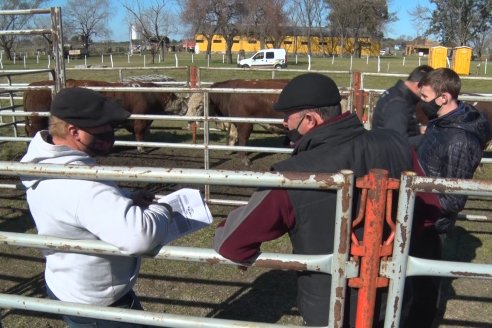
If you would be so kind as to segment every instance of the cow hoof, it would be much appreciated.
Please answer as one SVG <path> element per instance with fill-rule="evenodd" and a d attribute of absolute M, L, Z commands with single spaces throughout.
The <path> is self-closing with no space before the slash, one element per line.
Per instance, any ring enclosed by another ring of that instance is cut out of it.
<path fill-rule="evenodd" d="M 146 153 L 146 151 L 144 147 L 137 147 L 137 152 L 142 154 L 145 153 Z"/>

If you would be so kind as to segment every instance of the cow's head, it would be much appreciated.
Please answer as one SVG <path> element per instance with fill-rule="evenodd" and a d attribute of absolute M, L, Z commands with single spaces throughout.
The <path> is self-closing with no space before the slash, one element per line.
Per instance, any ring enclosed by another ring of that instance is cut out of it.
<path fill-rule="evenodd" d="M 188 100 L 186 104 L 186 108 L 182 111 L 182 115 L 189 116 L 201 116 L 205 113 L 204 112 L 203 93 L 192 93 Z"/>

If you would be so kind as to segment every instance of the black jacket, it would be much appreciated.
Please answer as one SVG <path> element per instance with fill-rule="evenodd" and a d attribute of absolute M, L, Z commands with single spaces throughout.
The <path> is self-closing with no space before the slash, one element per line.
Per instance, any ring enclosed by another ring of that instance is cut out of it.
<path fill-rule="evenodd" d="M 327 172 L 334 173 L 344 169 L 353 170 L 357 178 L 365 175 L 373 168 L 388 169 L 391 177 L 399 178 L 402 171 L 411 169 L 411 156 L 410 147 L 406 138 L 392 130 L 382 129 L 367 131 L 355 114 L 341 115 L 340 120 L 325 124 L 311 131 L 302 138 L 295 149 L 291 158 L 274 165 L 275 170 L 282 171 Z M 289 197 L 294 208 L 296 220 L 295 228 L 289 232 L 295 254 L 328 254 L 333 253 L 333 236 L 336 207 L 336 191 L 294 190 L 288 190 Z M 304 318 L 315 318 L 326 312 L 329 304 L 330 282 L 330 275 L 311 272 L 301 272 L 298 279 L 298 303 L 299 309 Z M 306 322 L 311 325 L 321 325 L 326 324 L 326 316 L 323 321 Z"/>
<path fill-rule="evenodd" d="M 405 85 L 404 81 L 399 80 L 395 85 L 384 92 L 380 97 L 374 109 L 372 120 L 372 129 L 386 128 L 394 130 L 403 135 L 409 137 L 409 141 L 412 146 L 416 147 L 421 139 L 418 123 L 416 116 L 416 106 L 420 98 L 416 95 Z"/>
<path fill-rule="evenodd" d="M 491 138 L 491 128 L 485 115 L 469 104 L 459 101 L 457 109 L 441 117 L 429 121 L 426 132 L 417 152 L 420 163 L 424 171 L 425 175 L 433 177 L 471 179 L 482 158 L 482 151 L 486 144 Z M 444 214 L 452 219 L 463 209 L 467 199 L 466 195 L 439 194 L 439 201 Z"/>

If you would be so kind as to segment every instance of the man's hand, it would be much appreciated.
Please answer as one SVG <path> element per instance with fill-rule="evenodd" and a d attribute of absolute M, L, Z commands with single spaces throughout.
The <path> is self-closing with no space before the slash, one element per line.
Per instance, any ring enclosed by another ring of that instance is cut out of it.
<path fill-rule="evenodd" d="M 134 204 L 140 207 L 146 208 L 151 204 L 153 203 L 155 199 L 155 195 L 153 193 L 143 190 L 134 193 L 129 197 L 133 200 Z"/>

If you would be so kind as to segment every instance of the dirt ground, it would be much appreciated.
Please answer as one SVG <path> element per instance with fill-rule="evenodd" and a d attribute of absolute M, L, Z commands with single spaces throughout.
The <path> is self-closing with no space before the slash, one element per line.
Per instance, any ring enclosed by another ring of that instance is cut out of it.
<path fill-rule="evenodd" d="M 295 272 L 253 268 L 243 271 L 231 266 L 214 266 L 183 262 L 146 259 L 144 263 L 135 289 L 146 310 L 166 313 L 297 325 L 301 323 L 296 307 Z M 465 279 L 446 279 L 441 307 L 442 317 L 436 321 L 436 327 L 490 327 L 492 323 L 492 281 Z M 43 275 L 44 259 L 39 251 L 18 247 L 0 245 L 0 291 L 6 293 L 45 298 Z M 461 221 L 448 242 L 446 256 L 451 260 L 491 263 L 490 251 L 492 247 L 490 211 L 481 207 L 471 200 L 471 209 L 488 215 L 489 220 L 481 222 Z M 101 164 L 123 166 L 144 166 L 174 168 L 203 168 L 203 151 L 171 149 L 147 149 L 147 153 L 141 154 L 133 149 L 117 147 L 111 156 L 99 159 Z M 6 231 L 36 233 L 21 191 L 2 191 L 0 198 L 0 229 Z M 63 322 L 53 315 L 26 311 L 5 309 L 2 314 L 3 327 L 64 327 Z M 204 247 L 210 247 L 214 225 L 230 211 L 233 207 L 212 205 L 211 209 L 216 223 L 211 227 L 178 241 L 174 245 Z M 211 152 L 211 168 L 234 170 L 244 169 L 236 153 Z M 231 187 L 212 187 L 212 197 L 246 200 L 254 189 Z M 124 188 L 144 188 L 158 194 L 164 194 L 186 186 L 181 184 L 153 184 L 121 183 Z M 289 155 L 252 154 L 253 165 L 248 170 L 267 170 L 271 164 Z M 263 251 L 290 252 L 290 245 L 286 237 L 264 245 Z M 169 140 L 176 137 L 185 138 L 180 131 L 160 131 L 152 137 L 158 140 Z M 268 137 L 268 142 L 281 144 L 281 137 Z M 0 184 L 15 181 L 10 178 L 3 178 Z M 266 140 L 253 141 L 261 143 Z"/>

